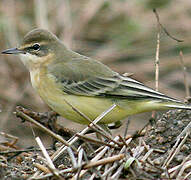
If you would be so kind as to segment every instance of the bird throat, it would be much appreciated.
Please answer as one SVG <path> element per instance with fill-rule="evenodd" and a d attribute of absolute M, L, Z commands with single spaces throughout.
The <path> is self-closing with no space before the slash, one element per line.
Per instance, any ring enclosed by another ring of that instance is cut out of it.
<path fill-rule="evenodd" d="M 28 70 L 33 70 L 44 66 L 48 66 L 48 65 L 52 60 L 53 62 L 54 55 L 51 53 L 47 54 L 46 56 L 38 57 L 37 55 L 33 55 L 29 53 L 25 53 L 27 54 L 20 54 L 21 61 L 22 61 L 25 66 L 26 66 Z"/>

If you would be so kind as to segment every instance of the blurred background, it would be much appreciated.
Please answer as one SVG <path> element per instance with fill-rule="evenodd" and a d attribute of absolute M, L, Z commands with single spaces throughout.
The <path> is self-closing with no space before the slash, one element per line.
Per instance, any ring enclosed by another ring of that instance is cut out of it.
<path fill-rule="evenodd" d="M 181 49 L 184 55 L 184 62 L 187 68 L 187 76 L 189 84 L 191 84 L 191 1 L 185 0 L 162 0 L 158 1 L 154 0 L 135 0 L 133 1 L 127 0 L 36 0 L 26 1 L 22 0 L 0 0 L 0 51 L 17 46 L 25 34 L 35 28 L 39 27 L 48 29 L 54 33 L 64 42 L 66 46 L 80 53 L 97 59 L 107 65 L 114 70 L 121 73 L 133 73 L 134 78 L 144 83 L 150 87 L 155 88 L 155 64 L 154 66 L 157 42 L 157 21 L 152 9 L 156 8 L 160 17 L 160 21 L 170 34 L 179 39 L 185 40 L 181 44 L 171 39 L 162 31 L 160 39 L 160 67 L 159 90 L 168 95 L 182 100 L 186 97 L 182 68 L 180 64 L 180 58 L 179 54 Z M 17 105 L 21 105 L 29 109 L 40 112 L 48 111 L 49 109 L 41 100 L 30 84 L 28 72 L 17 56 L 0 55 L 0 131 L 2 131 L 20 137 L 19 142 L 21 147 L 24 147 L 35 144 L 31 129 L 28 123 L 21 123 L 19 119 L 13 114 Z M 148 113 L 130 117 L 131 121 L 128 132 L 131 133 L 140 128 L 150 119 L 152 113 Z M 79 130 L 84 128 L 77 124 L 61 119 L 60 122 L 68 127 Z M 36 129 L 37 134 L 46 140 L 51 139 Z M 117 129 L 116 133 L 120 133 Z"/>

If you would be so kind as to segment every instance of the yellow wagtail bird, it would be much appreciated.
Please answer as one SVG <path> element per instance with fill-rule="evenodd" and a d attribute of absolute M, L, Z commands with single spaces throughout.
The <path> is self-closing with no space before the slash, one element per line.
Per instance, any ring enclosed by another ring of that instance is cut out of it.
<path fill-rule="evenodd" d="M 100 62 L 67 49 L 63 43 L 53 34 L 46 30 L 36 29 L 28 33 L 19 47 L 6 50 L 1 53 L 6 54 L 19 54 L 22 61 L 29 71 L 32 85 L 44 101 L 46 103 L 55 111 L 62 116 L 70 120 L 83 124 L 89 124 L 88 120 L 81 116 L 67 103 L 69 103 L 92 120 L 108 109 L 114 104 L 117 106 L 101 120 L 100 123 L 106 124 L 118 121 L 123 119 L 130 115 L 155 110 L 162 110 L 178 108 L 191 110 L 191 106 L 187 105 L 180 101 L 158 92 L 131 78 L 123 76 L 111 70 L 111 69 Z"/>

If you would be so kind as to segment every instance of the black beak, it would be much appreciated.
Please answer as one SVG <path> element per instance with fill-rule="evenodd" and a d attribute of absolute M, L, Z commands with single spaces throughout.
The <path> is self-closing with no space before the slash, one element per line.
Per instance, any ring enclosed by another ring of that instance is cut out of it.
<path fill-rule="evenodd" d="M 8 49 L 1 52 L 3 54 L 24 54 L 25 52 L 21 50 L 20 50 L 17 48 L 10 48 L 12 49 Z"/>

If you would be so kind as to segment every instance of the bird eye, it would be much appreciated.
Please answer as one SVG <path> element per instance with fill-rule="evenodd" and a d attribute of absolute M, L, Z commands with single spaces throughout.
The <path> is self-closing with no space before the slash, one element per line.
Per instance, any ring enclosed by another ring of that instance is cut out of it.
<path fill-rule="evenodd" d="M 32 49 L 36 50 L 36 51 L 40 49 L 40 44 L 36 43 L 32 46 Z"/>

